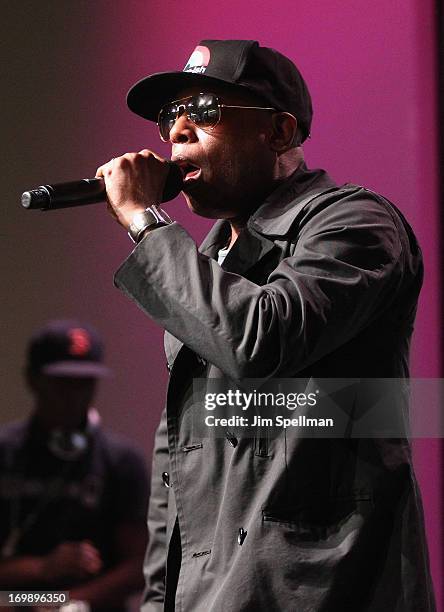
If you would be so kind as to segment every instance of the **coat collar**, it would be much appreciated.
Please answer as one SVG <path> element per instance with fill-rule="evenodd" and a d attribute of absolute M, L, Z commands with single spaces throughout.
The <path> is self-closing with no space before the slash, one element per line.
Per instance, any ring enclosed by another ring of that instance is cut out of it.
<path fill-rule="evenodd" d="M 274 244 L 270 237 L 277 237 L 284 236 L 288 233 L 298 214 L 309 201 L 321 193 L 337 187 L 325 171 L 321 170 L 309 170 L 303 162 L 292 175 L 275 189 L 265 201 L 254 213 L 250 218 L 247 225 L 236 245 L 229 254 L 223 266 L 227 270 L 241 274 L 258 261 L 273 248 Z M 217 258 L 217 252 L 227 241 L 230 235 L 230 227 L 228 222 L 224 220 L 218 220 L 200 246 L 200 252 L 212 258 Z"/>
<path fill-rule="evenodd" d="M 298 212 L 305 206 L 308 201 L 320 193 L 338 187 L 324 170 L 309 170 L 303 162 L 290 177 L 277 187 L 257 210 L 253 213 L 248 222 L 248 227 L 261 234 L 283 236 L 288 232 Z M 229 222 L 222 220 L 218 220 L 200 246 L 201 253 L 212 256 L 228 238 L 230 233 Z"/>
<path fill-rule="evenodd" d="M 299 213 L 309 201 L 321 193 L 338 187 L 324 170 L 308 170 L 304 161 L 289 178 L 275 189 L 265 201 L 255 212 L 249 220 L 248 226 L 261 234 L 269 236 L 283 236 L 287 234 Z"/>

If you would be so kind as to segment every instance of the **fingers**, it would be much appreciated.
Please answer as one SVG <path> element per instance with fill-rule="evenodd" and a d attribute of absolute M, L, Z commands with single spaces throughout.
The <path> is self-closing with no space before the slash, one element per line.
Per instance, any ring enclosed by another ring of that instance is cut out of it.
<path fill-rule="evenodd" d="M 99 167 L 96 171 L 95 178 L 104 178 L 106 174 L 107 175 L 111 174 L 113 165 L 116 158 L 112 158 L 110 161 L 103 165 Z"/>
<path fill-rule="evenodd" d="M 77 542 L 68 541 L 60 544 L 45 557 L 42 572 L 46 579 L 52 579 L 60 577 L 82 578 L 86 576 L 98 573 L 103 568 L 103 562 L 100 553 L 96 547 L 89 541 Z"/>
<path fill-rule="evenodd" d="M 151 156 L 158 160 L 162 162 L 165 162 L 165 158 L 162 157 L 154 152 L 147 149 L 141 149 L 143 150 L 139 151 L 139 154 L 145 157 L 149 157 Z"/>
<path fill-rule="evenodd" d="M 126 153 L 121 156 L 112 159 L 108 162 L 100 166 L 96 171 L 96 178 L 103 177 L 112 173 L 113 168 L 115 164 L 121 166 L 125 163 L 125 160 L 132 163 L 136 162 L 138 157 L 143 157 L 145 160 L 151 157 L 161 162 L 166 162 L 165 158 L 162 157 L 154 152 L 147 149 L 143 149 L 133 153 Z"/>
<path fill-rule="evenodd" d="M 105 179 L 106 192 L 109 212 L 114 219 L 127 230 L 135 213 L 145 210 L 148 205 L 155 205 L 161 202 L 165 183 L 169 170 L 168 161 L 147 149 L 143 149 L 137 152 L 129 152 L 113 159 L 97 168 L 96 177 Z"/>
<path fill-rule="evenodd" d="M 102 566 L 102 561 L 101 556 L 98 550 L 89 542 L 81 542 L 80 549 L 80 557 L 82 561 L 82 565 L 84 569 L 90 573 L 95 573 L 99 571 Z"/>

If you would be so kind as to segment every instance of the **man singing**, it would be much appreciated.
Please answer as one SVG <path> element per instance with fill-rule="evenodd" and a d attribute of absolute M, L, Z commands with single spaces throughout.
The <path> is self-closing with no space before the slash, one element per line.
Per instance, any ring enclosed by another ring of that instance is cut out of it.
<path fill-rule="evenodd" d="M 182 72 L 156 73 L 135 84 L 127 96 L 130 110 L 158 124 L 161 139 L 171 143 L 172 158 L 183 171 L 183 194 L 192 213 L 218 220 L 199 249 L 186 231 L 158 208 L 168 172 L 168 162 L 151 151 L 130 152 L 101 166 L 96 174 L 105 178 L 109 210 L 137 244 L 116 275 L 115 284 L 166 330 L 165 345 L 170 376 L 166 408 L 156 435 L 150 508 L 144 612 L 178 609 L 185 612 L 260 611 L 335 612 L 427 612 L 435 609 L 429 574 L 421 504 L 406 439 L 356 438 L 312 439 L 287 430 L 273 437 L 261 428 L 254 437 L 244 435 L 241 428 L 228 429 L 224 438 L 200 436 L 193 420 L 202 408 L 193 400 L 193 378 L 223 378 L 241 385 L 245 379 L 396 378 L 408 377 L 408 350 L 422 278 L 422 257 L 413 232 L 399 211 L 383 197 L 354 184 L 338 187 L 324 171 L 305 167 L 302 145 L 311 132 L 312 100 L 300 72 L 287 57 L 254 41 L 204 40 L 195 49 Z"/>

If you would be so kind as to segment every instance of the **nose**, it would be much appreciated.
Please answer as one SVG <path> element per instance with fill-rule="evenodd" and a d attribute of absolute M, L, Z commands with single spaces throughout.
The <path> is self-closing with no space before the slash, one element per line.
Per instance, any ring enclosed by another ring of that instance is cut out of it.
<path fill-rule="evenodd" d="M 189 119 L 186 113 L 184 111 L 176 120 L 173 126 L 170 131 L 169 138 L 171 143 L 176 144 L 182 144 L 191 142 L 195 142 L 197 140 L 196 127 Z"/>

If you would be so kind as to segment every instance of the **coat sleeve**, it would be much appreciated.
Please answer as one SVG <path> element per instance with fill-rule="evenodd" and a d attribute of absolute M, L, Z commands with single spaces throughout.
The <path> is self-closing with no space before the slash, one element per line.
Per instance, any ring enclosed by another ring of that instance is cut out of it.
<path fill-rule="evenodd" d="M 152 467 L 151 486 L 151 493 L 148 511 L 148 544 L 144 564 L 145 587 L 141 612 L 160 612 L 164 607 L 166 564 L 166 542 L 168 499 L 168 489 L 164 486 L 161 475 L 165 471 L 169 472 L 169 462 L 167 436 L 166 414 L 164 410 L 156 433 Z"/>
<path fill-rule="evenodd" d="M 291 241 L 290 257 L 283 258 L 261 286 L 239 275 L 225 271 L 213 260 L 199 253 L 193 240 L 179 224 L 175 223 L 149 233 L 136 248 L 116 274 L 115 283 L 159 324 L 235 381 L 251 377 L 291 376 L 350 340 L 389 307 L 403 278 L 406 257 L 403 249 L 408 243 L 394 212 L 370 195 L 352 195 L 332 204 L 307 213 Z"/>

